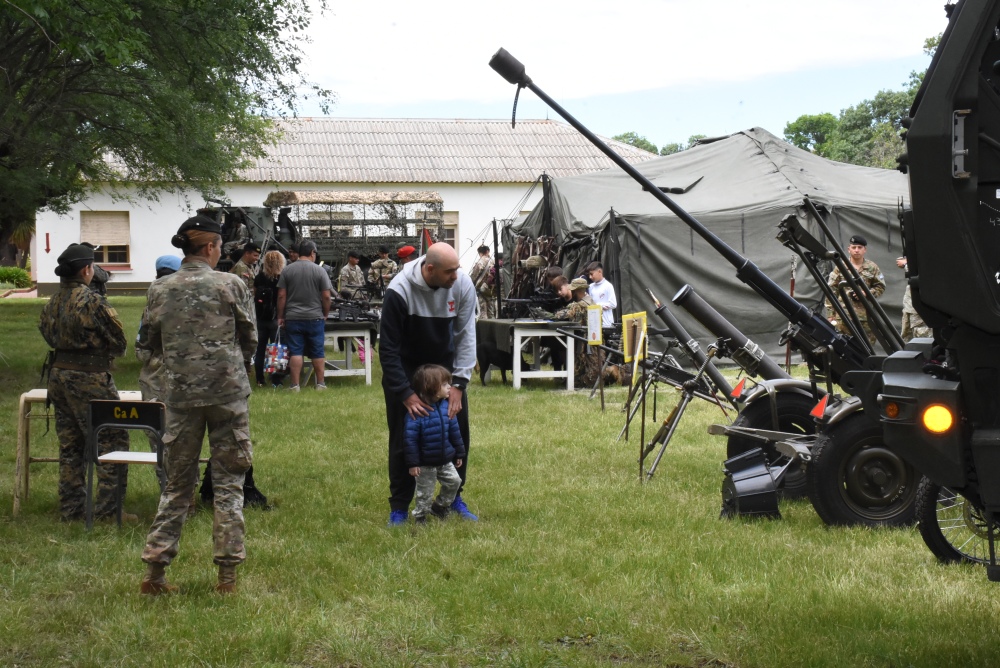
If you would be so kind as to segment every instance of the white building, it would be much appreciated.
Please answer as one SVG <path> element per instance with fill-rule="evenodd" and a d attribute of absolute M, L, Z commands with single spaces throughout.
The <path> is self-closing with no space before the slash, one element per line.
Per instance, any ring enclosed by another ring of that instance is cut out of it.
<path fill-rule="evenodd" d="M 475 249 L 483 239 L 492 247 L 491 220 L 513 217 L 532 208 L 541 199 L 541 187 L 524 197 L 541 173 L 560 178 L 609 168 L 615 165 L 568 124 L 546 120 L 519 120 L 513 130 L 508 121 L 494 120 L 355 119 L 311 118 L 284 121 L 285 135 L 256 166 L 242 172 L 240 181 L 225 184 L 225 199 L 237 206 L 262 206 L 269 193 L 280 190 L 358 191 L 369 190 L 435 191 L 443 200 L 444 238 L 455 245 L 466 267 L 475 262 Z M 110 195 L 97 191 L 63 216 L 44 210 L 37 215 L 35 237 L 31 250 L 32 272 L 41 296 L 53 293 L 59 281 L 54 273 L 57 256 L 71 243 L 83 241 L 101 245 L 97 261 L 114 275 L 108 286 L 110 295 L 144 290 L 155 276 L 155 258 L 179 252 L 168 243 L 180 223 L 207 204 L 198 193 L 162 194 L 158 201 L 114 201 Z M 640 162 L 655 157 L 650 153 L 609 139 L 613 148 L 630 162 Z"/>

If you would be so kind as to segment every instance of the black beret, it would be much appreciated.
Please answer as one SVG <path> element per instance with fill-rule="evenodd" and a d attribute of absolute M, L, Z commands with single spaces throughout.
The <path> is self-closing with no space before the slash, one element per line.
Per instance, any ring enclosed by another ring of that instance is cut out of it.
<path fill-rule="evenodd" d="M 243 253 L 252 252 L 261 252 L 261 246 L 252 240 L 247 242 L 243 248 Z"/>
<path fill-rule="evenodd" d="M 85 243 L 74 243 L 69 245 L 65 251 L 58 257 L 57 262 L 60 264 L 69 264 L 75 261 L 93 261 L 95 256 L 93 246 Z"/>
<path fill-rule="evenodd" d="M 351 258 L 360 259 L 360 256 L 358 252 L 354 250 L 350 250 L 348 253 L 348 257 Z"/>
<path fill-rule="evenodd" d="M 180 227 L 177 233 L 182 234 L 189 231 L 195 230 L 218 234 L 222 233 L 222 227 L 219 223 L 204 215 L 200 214 L 186 220 Z"/>
<path fill-rule="evenodd" d="M 856 245 L 867 246 L 868 244 L 867 240 L 861 235 L 855 235 L 850 238 L 849 243 L 851 245 Z"/>
<path fill-rule="evenodd" d="M 390 251 L 388 247 L 384 245 L 380 245 L 378 248 L 378 253 L 383 254 L 388 254 Z"/>

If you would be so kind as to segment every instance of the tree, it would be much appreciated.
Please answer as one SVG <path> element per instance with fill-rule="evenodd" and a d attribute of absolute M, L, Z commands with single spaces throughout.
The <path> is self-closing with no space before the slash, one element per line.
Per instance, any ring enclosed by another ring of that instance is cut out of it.
<path fill-rule="evenodd" d="M 658 153 L 657 146 L 642 136 L 630 131 L 611 137 L 613 139 L 647 151 L 654 154 Z"/>
<path fill-rule="evenodd" d="M 797 147 L 825 156 L 829 148 L 829 143 L 833 138 L 839 125 L 837 117 L 830 113 L 823 113 L 814 115 L 804 115 L 786 125 L 784 132 L 785 139 Z"/>
<path fill-rule="evenodd" d="M 661 156 L 670 155 L 683 151 L 686 147 L 683 143 L 667 143 L 661 148 L 659 153 Z"/>
<path fill-rule="evenodd" d="M 6 0 L 0 6 L 0 160 L 0 255 L 10 248 L 11 235 L 33 221 L 36 209 L 66 210 L 96 184 L 104 184 L 114 194 L 123 195 L 126 185 L 136 188 L 139 197 L 155 197 L 158 192 L 190 187 L 208 193 L 260 155 L 277 135 L 273 118 L 295 114 L 298 102 L 312 95 L 326 102 L 330 93 L 306 82 L 300 71 L 305 30 L 311 19 L 309 0 L 230 0 L 214 3 L 194 3 L 184 0 Z"/>

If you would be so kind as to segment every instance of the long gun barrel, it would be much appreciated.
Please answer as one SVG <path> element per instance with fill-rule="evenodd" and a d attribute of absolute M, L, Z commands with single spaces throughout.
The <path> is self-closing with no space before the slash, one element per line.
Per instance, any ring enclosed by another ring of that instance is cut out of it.
<path fill-rule="evenodd" d="M 536 85 L 526 73 L 525 66 L 502 47 L 491 58 L 489 66 L 510 83 L 532 91 L 617 165 L 679 218 L 736 268 L 736 276 L 770 303 L 787 319 L 798 326 L 806 336 L 823 345 L 832 347 L 835 354 L 845 360 L 848 367 L 862 368 L 867 356 L 860 352 L 824 318 L 818 315 L 790 296 L 753 263 L 724 242 L 669 197 L 664 192 L 591 132 Z"/>
<path fill-rule="evenodd" d="M 755 343 L 751 340 L 696 293 L 690 285 L 685 285 L 672 299 L 673 303 L 685 309 L 714 335 L 721 338 L 729 339 L 732 352 L 731 359 L 752 376 L 759 376 L 767 380 L 788 379 L 789 375 Z"/>

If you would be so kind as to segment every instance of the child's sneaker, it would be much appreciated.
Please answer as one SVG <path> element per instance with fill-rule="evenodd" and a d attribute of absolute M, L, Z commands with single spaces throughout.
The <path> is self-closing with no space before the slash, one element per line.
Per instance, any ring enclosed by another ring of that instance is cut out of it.
<path fill-rule="evenodd" d="M 393 510 L 390 514 L 388 522 L 388 526 L 398 526 L 406 524 L 408 517 L 408 511 L 402 510 Z"/>
<path fill-rule="evenodd" d="M 461 496 L 457 496 L 451 505 L 451 510 L 456 512 L 459 516 L 466 520 L 473 521 L 478 521 L 478 517 L 470 511 L 466 503 L 462 500 Z"/>
<path fill-rule="evenodd" d="M 451 511 L 449 507 L 440 505 L 435 501 L 431 506 L 430 511 L 433 515 L 443 520 L 447 518 Z"/>

